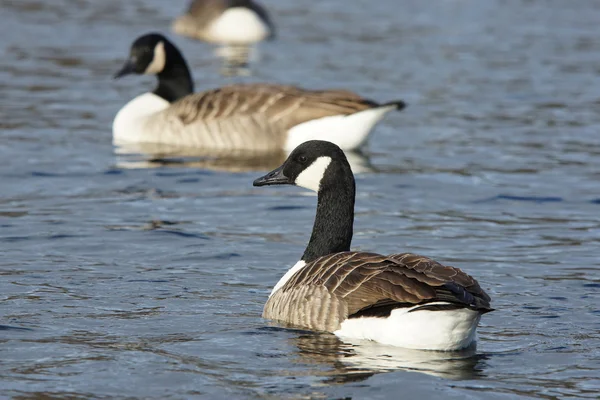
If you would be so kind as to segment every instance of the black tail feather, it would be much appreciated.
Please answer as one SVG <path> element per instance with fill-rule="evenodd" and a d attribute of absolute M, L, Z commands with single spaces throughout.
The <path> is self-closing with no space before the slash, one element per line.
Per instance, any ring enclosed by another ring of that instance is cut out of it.
<path fill-rule="evenodd" d="M 381 104 L 380 107 L 391 106 L 391 105 L 395 106 L 398 111 L 399 111 L 405 108 L 407 105 L 404 101 L 400 100 L 394 100 L 396 101 L 392 101 Z"/>

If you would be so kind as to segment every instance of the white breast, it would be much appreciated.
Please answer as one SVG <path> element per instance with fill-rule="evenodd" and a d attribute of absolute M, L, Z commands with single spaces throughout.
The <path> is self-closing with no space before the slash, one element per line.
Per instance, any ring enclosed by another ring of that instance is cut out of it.
<path fill-rule="evenodd" d="M 476 328 L 480 318 L 480 313 L 466 308 L 446 311 L 430 311 L 426 310 L 407 312 L 420 306 L 409 308 L 401 308 L 393 310 L 388 318 L 369 317 L 348 319 L 343 322 L 339 330 L 333 333 L 342 338 L 371 340 L 379 343 L 412 349 L 447 351 L 463 349 L 469 346 L 476 339 Z M 449 304 L 441 302 L 438 304 Z"/>
<path fill-rule="evenodd" d="M 388 112 L 397 108 L 397 105 L 387 105 L 362 111 L 348 115 L 341 115 L 325 117 L 308 121 L 297 125 L 291 128 L 288 132 L 287 139 L 285 145 L 285 150 L 291 151 L 304 142 L 311 140 L 323 140 L 332 142 L 339 146 L 342 150 L 351 150 L 359 148 L 366 140 L 370 132 L 373 128 L 384 116 Z"/>
<path fill-rule="evenodd" d="M 147 138 L 148 132 L 145 126 L 149 118 L 155 114 L 169 107 L 170 103 L 164 99 L 152 93 L 145 93 L 135 98 L 126 104 L 117 114 L 113 122 L 113 143 L 116 144 L 122 143 L 147 141 L 152 142 L 151 138 Z"/>
<path fill-rule="evenodd" d="M 265 39 L 270 33 L 269 28 L 254 11 L 241 7 L 235 7 L 226 10 L 223 14 L 210 25 L 207 36 L 212 40 L 223 43 L 240 44 L 248 44 L 257 42 Z"/>

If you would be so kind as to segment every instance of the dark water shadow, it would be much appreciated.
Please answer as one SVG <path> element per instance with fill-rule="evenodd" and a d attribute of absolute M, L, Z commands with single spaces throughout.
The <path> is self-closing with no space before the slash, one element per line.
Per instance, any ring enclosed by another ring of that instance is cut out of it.
<path fill-rule="evenodd" d="M 97 395 L 89 393 L 80 393 L 68 391 L 57 391 L 53 392 L 49 391 L 41 391 L 37 392 L 29 392 L 31 393 L 22 392 L 14 393 L 11 398 L 15 400 L 77 400 L 98 399 Z"/>
<path fill-rule="evenodd" d="M 500 194 L 492 197 L 476 201 L 474 203 L 484 203 L 500 201 L 530 202 L 533 203 L 551 203 L 562 202 L 564 198 L 552 196 L 521 196 Z"/>
<path fill-rule="evenodd" d="M 15 326 L 5 325 L 0 325 L 0 331 L 33 331 L 33 329 L 29 328 Z"/>

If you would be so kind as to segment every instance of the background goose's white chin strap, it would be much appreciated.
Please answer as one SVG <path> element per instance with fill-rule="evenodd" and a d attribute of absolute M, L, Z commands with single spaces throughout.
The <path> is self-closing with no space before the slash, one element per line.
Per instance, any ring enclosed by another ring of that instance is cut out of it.
<path fill-rule="evenodd" d="M 152 62 L 148 66 L 144 72 L 144 74 L 153 75 L 162 72 L 165 66 L 166 59 L 166 55 L 164 47 L 164 42 L 160 41 L 155 47 Z"/>
<path fill-rule="evenodd" d="M 323 156 L 317 158 L 314 162 L 300 173 L 297 177 L 295 181 L 295 185 L 302 187 L 318 192 L 319 190 L 320 184 L 323 177 L 327 168 L 331 162 L 332 159 L 329 157 Z"/>

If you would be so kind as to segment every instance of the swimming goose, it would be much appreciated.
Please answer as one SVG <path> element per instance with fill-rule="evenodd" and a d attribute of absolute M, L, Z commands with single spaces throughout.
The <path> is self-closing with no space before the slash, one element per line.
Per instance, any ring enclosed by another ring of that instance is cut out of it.
<path fill-rule="evenodd" d="M 317 211 L 311 238 L 301 259 L 275 285 L 264 307 L 263 317 L 314 330 L 332 332 L 341 338 L 370 340 L 389 345 L 422 350 L 459 350 L 467 347 L 475 340 L 476 328 L 482 314 L 491 311 L 490 298 L 480 287 L 476 280 L 456 267 L 445 266 L 426 257 L 408 253 L 382 255 L 374 253 L 350 251 L 353 228 L 355 193 L 355 181 L 343 151 L 333 143 L 315 140 L 306 142 L 296 148 L 279 168 L 254 181 L 254 186 L 292 184 L 312 190 L 318 193 Z"/>
<path fill-rule="evenodd" d="M 275 28 L 267 12 L 262 6 L 251 0 L 193 0 L 186 13 L 175 19 L 172 26 L 173 32 L 187 37 L 213 43 L 240 45 L 246 45 L 273 38 L 275 34 Z"/>
<path fill-rule="evenodd" d="M 365 142 L 370 131 L 389 111 L 404 108 L 404 102 L 400 101 L 379 104 L 344 90 L 308 90 L 292 86 L 272 84 L 237 84 L 193 94 L 193 83 L 187 64 L 178 49 L 162 35 L 154 33 L 139 37 L 131 47 L 129 59 L 114 78 L 130 74 L 152 74 L 158 77 L 158 85 L 154 91 L 143 94 L 130 101 L 117 114 L 113 123 L 113 140 L 115 144 L 142 142 L 167 144 L 177 146 L 217 149 L 245 149 L 259 151 L 292 150 L 302 142 L 313 139 L 326 139 L 348 150 L 358 148 Z"/>

